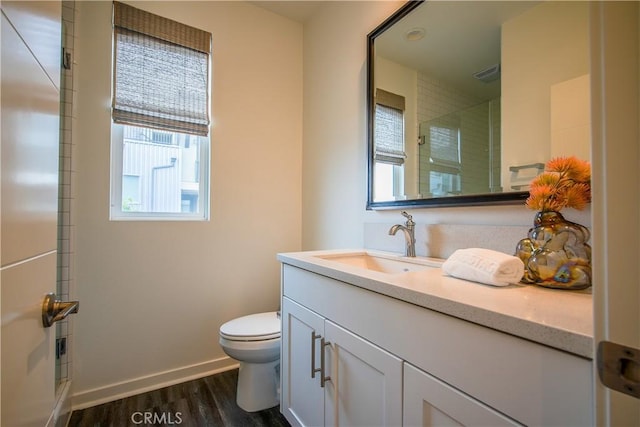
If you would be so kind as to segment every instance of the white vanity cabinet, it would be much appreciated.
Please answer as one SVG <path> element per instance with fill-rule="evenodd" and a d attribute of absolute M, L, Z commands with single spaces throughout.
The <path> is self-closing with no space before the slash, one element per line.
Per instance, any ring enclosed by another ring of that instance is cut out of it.
<path fill-rule="evenodd" d="M 376 292 L 356 276 L 306 264 L 292 265 L 282 258 L 282 321 L 281 410 L 292 425 L 316 426 L 329 425 L 419 426 L 440 425 L 536 425 L 593 426 L 592 396 L 593 380 L 592 363 L 590 359 L 528 340 Z M 322 374 L 329 377 L 321 388 Z M 324 357 L 324 371 L 320 368 Z"/>
<path fill-rule="evenodd" d="M 336 425 L 397 426 L 402 424 L 402 360 L 359 337 L 308 309 L 284 297 L 282 307 L 282 340 L 283 344 L 282 361 L 283 375 L 281 405 L 282 411 L 292 425 L 309 426 Z"/>

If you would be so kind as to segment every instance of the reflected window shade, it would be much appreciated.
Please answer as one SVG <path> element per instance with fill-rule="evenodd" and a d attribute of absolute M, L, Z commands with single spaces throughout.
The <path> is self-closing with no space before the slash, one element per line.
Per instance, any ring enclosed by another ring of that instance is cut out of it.
<path fill-rule="evenodd" d="M 376 89 L 375 100 L 376 104 L 381 105 L 393 108 L 404 112 L 405 108 L 405 99 L 403 96 L 392 93 L 379 88 Z"/>
<path fill-rule="evenodd" d="M 457 128 L 434 126 L 430 126 L 430 133 L 431 158 L 433 163 L 440 163 L 447 166 L 451 166 L 459 168 L 460 162 L 459 137 Z"/>
<path fill-rule="evenodd" d="M 112 117 L 115 123 L 134 125 L 203 136 L 207 136 L 209 131 L 208 92 L 211 34 L 116 2 L 114 6 L 115 45 L 114 60 L 114 85 Z"/>
<path fill-rule="evenodd" d="M 383 105 L 377 104 L 375 110 L 375 160 L 381 162 L 397 165 L 402 165 L 406 156 L 404 149 L 404 126 L 403 111 Z"/>

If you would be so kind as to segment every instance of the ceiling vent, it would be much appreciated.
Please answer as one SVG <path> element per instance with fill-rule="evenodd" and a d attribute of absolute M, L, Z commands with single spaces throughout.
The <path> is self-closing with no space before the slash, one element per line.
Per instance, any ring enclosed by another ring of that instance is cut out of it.
<path fill-rule="evenodd" d="M 494 81 L 500 79 L 501 73 L 501 64 L 495 64 L 490 67 L 483 70 L 477 72 L 473 74 L 474 78 L 475 78 L 485 83 L 489 83 Z"/>

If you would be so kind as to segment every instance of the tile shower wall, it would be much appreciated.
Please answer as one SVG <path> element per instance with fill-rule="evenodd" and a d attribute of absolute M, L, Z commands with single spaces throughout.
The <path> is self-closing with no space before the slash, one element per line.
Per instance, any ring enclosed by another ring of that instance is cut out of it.
<path fill-rule="evenodd" d="M 434 120 L 454 120 L 462 133 L 465 142 L 461 147 L 462 168 L 465 172 L 461 178 L 462 191 L 466 193 L 484 193 L 501 191 L 500 180 L 500 100 L 485 101 L 467 94 L 421 72 L 418 76 L 418 121 L 420 125 L 419 134 L 423 134 L 428 131 L 423 125 Z M 420 194 L 429 195 L 429 163 L 430 152 L 427 145 L 421 145 L 419 152 L 419 188 Z M 487 174 L 487 166 L 491 173 Z"/>
<path fill-rule="evenodd" d="M 74 41 L 75 41 L 74 24 L 76 16 L 75 1 L 62 1 L 62 43 L 65 51 L 69 56 L 71 69 L 61 68 L 60 132 L 58 216 L 58 260 L 57 283 L 57 298 L 68 301 L 73 298 L 73 270 L 74 247 L 73 243 L 74 231 L 73 211 L 74 197 L 73 177 L 74 173 L 72 158 L 73 147 L 72 132 L 73 111 L 72 107 L 75 94 L 73 80 L 74 67 L 72 66 Z M 72 319 L 69 318 L 56 324 L 56 334 L 57 340 L 66 340 L 66 353 L 59 356 L 56 360 L 56 387 L 65 381 L 70 379 L 71 366 L 72 330 L 71 325 Z M 58 345 L 57 352 L 62 348 Z"/>
<path fill-rule="evenodd" d="M 464 142 L 461 147 L 462 170 L 465 172 L 462 176 L 462 190 L 466 193 L 483 193 L 501 191 L 500 182 L 500 100 L 486 101 L 460 112 L 461 138 Z"/>
<path fill-rule="evenodd" d="M 472 106 L 480 103 L 484 100 L 473 96 L 470 96 L 440 80 L 434 78 L 424 73 L 419 73 L 417 81 L 418 89 L 418 106 L 417 111 L 419 124 Z"/>

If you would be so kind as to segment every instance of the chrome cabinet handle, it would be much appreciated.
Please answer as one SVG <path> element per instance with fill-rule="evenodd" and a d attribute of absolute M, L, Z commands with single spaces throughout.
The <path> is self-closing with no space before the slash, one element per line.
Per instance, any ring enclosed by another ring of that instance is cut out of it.
<path fill-rule="evenodd" d="M 311 333 L 311 378 L 315 378 L 315 374 L 319 372 L 322 372 L 320 368 L 315 368 L 315 340 L 321 338 L 321 335 L 317 335 L 314 330 Z"/>
<path fill-rule="evenodd" d="M 79 301 L 74 301 L 64 302 L 56 299 L 55 293 L 48 293 L 45 297 L 42 306 L 42 321 L 45 328 L 51 327 L 56 322 L 65 319 L 70 314 L 79 312 Z"/>
<path fill-rule="evenodd" d="M 320 385 L 323 389 L 326 381 L 330 381 L 331 377 L 325 375 L 325 368 L 326 364 L 325 360 L 325 347 L 330 345 L 330 342 L 326 342 L 324 338 L 320 335 L 315 333 L 315 331 L 311 331 L 311 378 L 315 378 L 315 373 L 320 373 Z M 315 356 L 316 346 L 315 341 L 320 338 L 321 346 L 320 368 L 315 368 Z"/>
<path fill-rule="evenodd" d="M 326 342 L 324 338 L 321 338 L 321 364 L 320 373 L 321 371 L 320 384 L 323 389 L 326 381 L 330 381 L 332 377 L 328 376 L 325 376 L 325 347 L 330 345 L 331 343 L 330 342 Z"/>

